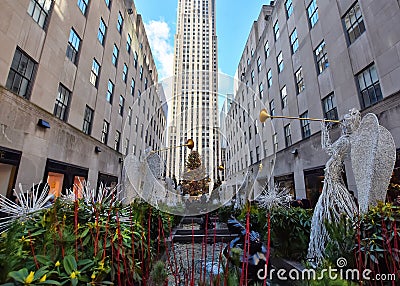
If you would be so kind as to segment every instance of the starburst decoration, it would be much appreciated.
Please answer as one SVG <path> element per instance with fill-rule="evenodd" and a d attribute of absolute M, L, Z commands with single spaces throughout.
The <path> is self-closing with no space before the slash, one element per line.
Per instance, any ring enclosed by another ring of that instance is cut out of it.
<path fill-rule="evenodd" d="M 257 200 L 260 206 L 268 210 L 271 210 L 272 208 L 279 207 L 289 208 L 290 206 L 290 201 L 292 200 L 292 196 L 289 189 L 284 187 L 283 188 L 275 185 L 273 188 L 268 188 L 266 187 L 262 193 L 258 198 Z"/>
<path fill-rule="evenodd" d="M 35 213 L 42 210 L 46 208 L 50 205 L 48 201 L 55 197 L 49 194 L 49 187 L 47 183 L 45 184 L 40 183 L 33 186 L 30 190 L 24 191 L 21 184 L 19 184 L 19 190 L 15 189 L 14 193 L 16 197 L 15 202 L 6 197 L 0 194 L 0 211 L 6 215 L 0 218 L 0 233 L 6 231 L 13 222 L 17 220 L 25 221 L 33 217 Z"/>

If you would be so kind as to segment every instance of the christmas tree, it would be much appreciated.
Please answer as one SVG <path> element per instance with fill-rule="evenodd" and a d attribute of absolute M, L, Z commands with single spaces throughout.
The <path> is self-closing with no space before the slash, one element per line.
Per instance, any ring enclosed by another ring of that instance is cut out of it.
<path fill-rule="evenodd" d="M 183 190 L 183 194 L 188 194 L 192 196 L 195 196 L 203 194 L 207 194 L 209 190 L 208 189 L 209 180 L 207 176 L 204 168 L 202 165 L 200 154 L 196 151 L 192 151 L 189 155 L 187 160 L 185 164 L 185 172 L 182 178 Z"/>

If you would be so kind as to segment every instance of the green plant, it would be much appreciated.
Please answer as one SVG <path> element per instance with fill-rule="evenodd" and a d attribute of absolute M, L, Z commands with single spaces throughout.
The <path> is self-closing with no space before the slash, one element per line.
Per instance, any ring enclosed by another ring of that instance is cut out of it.
<path fill-rule="evenodd" d="M 162 261 L 157 261 L 154 265 L 152 270 L 150 274 L 151 279 L 155 286 L 160 286 L 164 285 L 166 280 L 168 276 L 168 274 L 166 270 L 166 266 L 164 262 Z"/>

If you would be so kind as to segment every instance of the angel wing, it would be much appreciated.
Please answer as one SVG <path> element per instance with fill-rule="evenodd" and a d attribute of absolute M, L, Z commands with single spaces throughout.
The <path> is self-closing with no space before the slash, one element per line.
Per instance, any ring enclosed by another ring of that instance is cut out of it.
<path fill-rule="evenodd" d="M 367 113 L 362 120 L 358 129 L 350 136 L 351 146 L 351 162 L 358 192 L 358 200 L 360 213 L 366 213 L 369 206 L 375 206 L 380 201 L 385 201 L 386 194 L 395 162 L 396 156 L 396 147 L 392 136 L 388 130 L 379 124 L 378 119 L 375 114 Z"/>

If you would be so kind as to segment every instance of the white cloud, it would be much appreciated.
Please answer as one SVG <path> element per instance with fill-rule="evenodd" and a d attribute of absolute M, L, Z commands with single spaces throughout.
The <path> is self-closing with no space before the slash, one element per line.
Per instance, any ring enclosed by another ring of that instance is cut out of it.
<path fill-rule="evenodd" d="M 167 23 L 163 20 L 156 21 L 152 19 L 150 22 L 145 24 L 146 33 L 149 40 L 153 56 L 157 65 L 157 69 L 159 74 L 159 79 L 163 79 L 172 76 L 173 72 L 173 59 L 174 55 L 173 48 L 173 44 L 171 44 L 170 35 L 170 28 Z"/>

